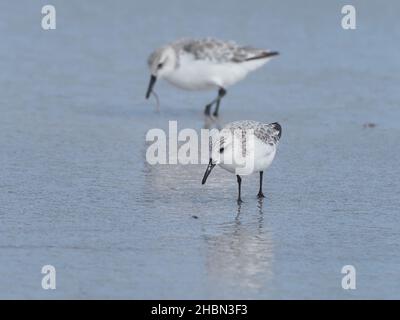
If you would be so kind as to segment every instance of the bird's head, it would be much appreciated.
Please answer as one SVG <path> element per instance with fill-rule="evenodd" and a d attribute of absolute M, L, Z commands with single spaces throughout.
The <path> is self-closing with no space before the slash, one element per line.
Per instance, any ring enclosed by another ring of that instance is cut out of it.
<path fill-rule="evenodd" d="M 148 61 L 148 65 L 150 70 L 151 76 L 148 88 L 146 95 L 146 99 L 148 99 L 158 78 L 162 78 L 169 74 L 176 68 L 177 62 L 177 55 L 175 50 L 170 46 L 166 46 L 155 51 L 150 55 Z"/>
<path fill-rule="evenodd" d="M 233 138 L 231 134 L 225 134 L 213 143 L 211 147 L 211 154 L 208 166 L 202 180 L 202 184 L 205 184 L 207 179 L 213 168 L 217 165 L 227 163 L 232 163 L 233 157 Z"/>

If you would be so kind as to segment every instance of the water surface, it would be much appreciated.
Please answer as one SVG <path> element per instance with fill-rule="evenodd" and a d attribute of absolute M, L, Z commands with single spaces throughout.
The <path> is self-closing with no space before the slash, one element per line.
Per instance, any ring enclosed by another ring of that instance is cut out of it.
<path fill-rule="evenodd" d="M 169 1 L 52 1 L 57 10 L 57 30 L 43 31 L 40 24 L 43 1 L 5 0 L 0 3 L 0 298 L 253 298 L 258 299 L 283 298 L 400 298 L 399 213 L 399 116 L 400 33 L 398 21 L 399 2 L 393 1 L 352 1 L 357 10 L 357 30 L 345 31 L 340 25 L 342 1 L 221 1 L 215 2 Z M 221 122 L 248 119 L 282 123 L 283 133 L 276 160 L 264 176 L 266 200 L 257 201 L 258 175 L 243 178 L 243 206 L 236 206 L 236 178 L 219 168 L 215 169 L 204 187 L 200 184 L 205 165 L 151 166 L 145 162 L 146 149 L 145 134 L 151 128 L 168 128 L 168 120 L 177 120 L 179 128 L 201 129 L 203 125 L 202 107 L 214 97 L 215 92 L 195 93 L 180 91 L 163 82 L 156 85 L 161 99 L 161 113 L 154 113 L 154 102 L 144 100 L 148 77 L 146 59 L 152 48 L 182 36 L 213 36 L 280 51 L 280 56 L 229 91 L 221 106 Z M 355 265 L 357 272 L 357 290 L 347 292 L 341 288 L 341 267 L 348 264 Z M 57 271 L 57 290 L 48 292 L 41 288 L 41 266 L 53 264 Z M 375 123 L 376 127 L 364 128 L 365 123 Z"/>

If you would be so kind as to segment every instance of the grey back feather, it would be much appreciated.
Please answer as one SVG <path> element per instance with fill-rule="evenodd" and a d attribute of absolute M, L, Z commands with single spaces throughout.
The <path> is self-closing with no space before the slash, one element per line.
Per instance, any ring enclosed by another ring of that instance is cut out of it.
<path fill-rule="evenodd" d="M 278 123 L 264 124 L 259 122 L 248 120 L 238 121 L 228 124 L 225 128 L 230 130 L 233 132 L 237 130 L 242 130 L 240 131 L 245 132 L 249 130 L 253 130 L 255 136 L 263 142 L 267 144 L 277 144 L 281 136 L 281 127 Z"/>
<path fill-rule="evenodd" d="M 220 133 L 221 136 L 217 140 L 211 141 L 212 143 L 210 146 L 211 149 L 219 149 L 224 147 L 225 142 L 225 138 L 224 133 L 228 132 L 232 136 L 234 135 L 238 138 L 242 140 L 242 155 L 245 156 L 247 152 L 246 143 L 246 135 L 252 131 L 254 135 L 264 143 L 272 146 L 276 146 L 280 139 L 282 130 L 280 125 L 277 123 L 266 124 L 250 120 L 243 120 L 230 123 L 225 126 Z"/>
<path fill-rule="evenodd" d="M 243 62 L 249 59 L 253 59 L 259 56 L 262 56 L 268 51 L 247 46 L 240 46 L 232 41 L 223 41 L 211 38 L 197 40 L 193 39 L 184 39 L 173 43 L 173 47 L 181 54 L 191 54 L 195 60 L 207 60 L 218 63 L 227 62 L 231 62 L 238 63 Z"/>

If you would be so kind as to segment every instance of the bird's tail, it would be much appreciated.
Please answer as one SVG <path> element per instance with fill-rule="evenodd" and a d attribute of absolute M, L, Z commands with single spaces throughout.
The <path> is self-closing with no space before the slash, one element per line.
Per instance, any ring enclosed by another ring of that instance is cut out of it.
<path fill-rule="evenodd" d="M 265 51 L 258 55 L 250 58 L 245 59 L 245 61 L 248 61 L 262 59 L 269 58 L 274 56 L 279 55 L 279 52 L 275 51 Z"/>

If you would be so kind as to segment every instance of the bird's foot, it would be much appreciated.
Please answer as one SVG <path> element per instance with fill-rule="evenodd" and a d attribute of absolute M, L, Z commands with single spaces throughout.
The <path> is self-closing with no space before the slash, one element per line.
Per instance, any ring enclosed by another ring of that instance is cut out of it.
<path fill-rule="evenodd" d="M 217 111 L 216 110 L 213 114 L 214 119 L 215 118 L 218 118 L 218 114 L 219 115 Z"/>
<path fill-rule="evenodd" d="M 264 194 L 261 192 L 259 192 L 257 196 L 259 200 L 260 199 L 265 198 Z"/>
<path fill-rule="evenodd" d="M 237 199 L 237 204 L 240 205 L 243 203 L 242 199 L 240 198 Z"/>

